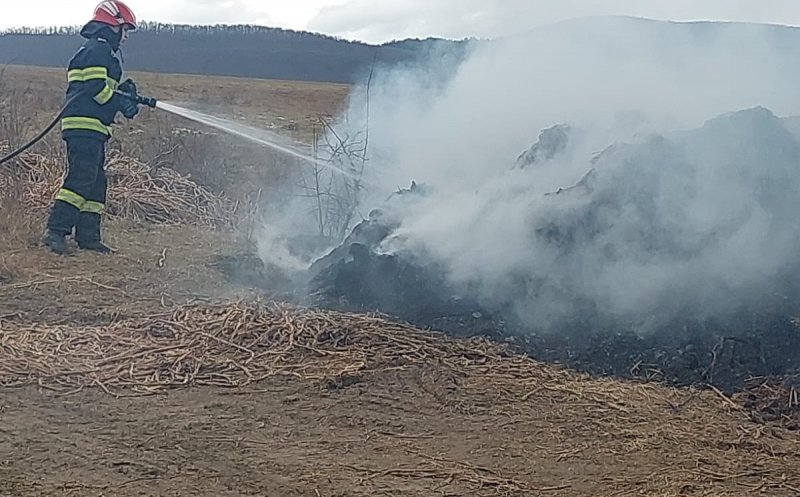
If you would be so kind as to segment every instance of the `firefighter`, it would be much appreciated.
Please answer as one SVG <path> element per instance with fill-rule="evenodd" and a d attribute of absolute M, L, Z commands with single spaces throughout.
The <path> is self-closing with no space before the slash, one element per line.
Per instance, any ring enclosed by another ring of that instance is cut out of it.
<path fill-rule="evenodd" d="M 43 244 L 57 254 L 67 254 L 66 237 L 75 229 L 75 241 L 80 249 L 104 253 L 114 252 L 100 238 L 101 217 L 105 210 L 107 185 L 105 170 L 106 145 L 111 135 L 110 129 L 119 111 L 130 120 L 138 114 L 137 102 L 116 94 L 115 90 L 136 94 L 136 85 L 130 78 L 121 83 L 123 71 L 119 56 L 120 45 L 126 40 L 128 32 L 137 28 L 136 18 L 130 8 L 118 0 L 102 1 L 96 8 L 92 20 L 83 27 L 80 33 L 87 40 L 69 62 L 68 72 L 67 105 L 61 121 L 62 139 L 66 142 L 67 169 L 62 186 L 57 193 L 50 212 Z"/>

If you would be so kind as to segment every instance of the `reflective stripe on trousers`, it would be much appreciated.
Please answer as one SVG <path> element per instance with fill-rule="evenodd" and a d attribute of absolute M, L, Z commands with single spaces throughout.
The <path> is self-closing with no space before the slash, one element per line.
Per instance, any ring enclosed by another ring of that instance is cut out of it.
<path fill-rule="evenodd" d="M 111 131 L 109 127 L 103 124 L 99 119 L 86 117 L 64 117 L 61 121 L 61 126 L 62 130 L 87 130 L 99 132 L 107 135 L 111 135 Z"/>
<path fill-rule="evenodd" d="M 55 198 L 56 200 L 60 200 L 69 204 L 86 213 L 103 214 L 105 211 L 105 203 L 87 200 L 80 195 L 66 188 L 61 188 L 58 192 Z"/>

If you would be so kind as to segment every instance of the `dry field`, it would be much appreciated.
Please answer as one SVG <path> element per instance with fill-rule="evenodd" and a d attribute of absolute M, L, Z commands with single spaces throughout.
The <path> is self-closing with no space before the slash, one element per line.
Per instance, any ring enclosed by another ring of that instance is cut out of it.
<path fill-rule="evenodd" d="M 379 316 L 347 315 L 277 304 L 254 288 L 228 280 L 218 265 L 221 258 L 250 252 L 245 207 L 255 189 L 279 184 L 289 164 L 226 137 L 210 136 L 172 141 L 177 128 L 200 129 L 180 120 L 148 111 L 134 124 L 120 130 L 108 239 L 120 252 L 109 257 L 81 254 L 58 258 L 36 246 L 45 210 L 60 173 L 60 143 L 55 135 L 0 174 L 0 490 L 0 496 L 404 496 L 694 496 L 800 496 L 800 429 L 787 418 L 766 420 L 744 406 L 744 398 L 713 392 L 592 378 L 541 364 L 480 340 L 457 340 L 398 324 Z M 334 115 L 346 100 L 346 86 L 188 76 L 135 74 L 144 91 L 166 100 L 202 101 L 212 111 L 308 141 L 318 115 Z M 57 109 L 63 79 L 60 70 L 10 67 L 0 81 L 0 142 L 20 140 Z"/>

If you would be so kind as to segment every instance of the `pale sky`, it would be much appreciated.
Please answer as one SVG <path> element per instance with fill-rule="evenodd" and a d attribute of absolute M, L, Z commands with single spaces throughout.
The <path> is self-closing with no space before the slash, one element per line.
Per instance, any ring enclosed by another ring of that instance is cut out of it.
<path fill-rule="evenodd" d="M 662 19 L 687 20 L 728 20 L 800 25 L 800 0 L 128 0 L 128 4 L 141 20 L 202 24 L 225 23 L 249 23 L 320 32 L 370 42 L 381 42 L 393 39 L 434 36 L 454 38 L 473 37 L 494 37 L 512 34 L 568 18 L 599 15 L 631 15 Z M 76 25 L 84 22 L 96 4 L 97 0 L 29 0 L 17 3 L 12 0 L 0 0 L 4 4 L 0 13 L 0 28 L 15 26 Z"/>

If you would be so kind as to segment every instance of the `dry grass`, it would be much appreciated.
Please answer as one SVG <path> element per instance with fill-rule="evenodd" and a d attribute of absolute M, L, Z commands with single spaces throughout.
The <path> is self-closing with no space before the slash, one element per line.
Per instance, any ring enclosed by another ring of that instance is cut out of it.
<path fill-rule="evenodd" d="M 108 215 L 110 219 L 121 219 L 159 224 L 180 224 L 219 228 L 232 228 L 236 223 L 236 204 L 222 195 L 214 193 L 168 167 L 154 168 L 132 158 L 111 152 L 106 171 L 109 181 L 108 204 Z M 0 203 L 9 217 L 3 229 L 14 235 L 30 234 L 31 220 L 35 224 L 41 224 L 62 181 L 63 167 L 63 158 L 52 158 L 28 152 L 19 157 L 10 167 L 0 171 L 0 181 L 11 186 L 0 193 Z M 0 145 L 0 151 L 9 147 Z"/>
<path fill-rule="evenodd" d="M 241 200 L 261 189 L 273 187 L 278 189 L 298 173 L 295 162 L 278 153 L 217 132 L 160 110 L 144 108 L 134 121 L 119 119 L 111 146 L 123 155 L 154 165 L 162 164 L 185 176 L 190 176 L 198 183 L 215 193 L 226 192 L 229 197 Z M 233 119 L 261 128 L 269 129 L 304 143 L 310 143 L 314 127 L 320 116 L 331 117 L 345 104 L 349 89 L 348 85 L 185 75 L 135 73 L 131 75 L 139 83 L 140 91 L 164 101 L 176 102 L 224 118 Z M 23 115 L 13 121 L 21 131 L 15 132 L 14 141 L 20 142 L 31 136 L 55 116 L 63 100 L 64 74 L 61 69 L 9 66 L 0 80 L 0 103 L 7 100 L 16 109 L 24 109 Z M 37 145 L 34 151 L 50 156 L 60 149 L 57 132 L 53 132 L 47 144 Z M 35 95 L 35 105 L 28 104 L 22 98 L 29 99 Z M 0 141 L 6 140 L 4 130 L 0 128 Z"/>
<path fill-rule="evenodd" d="M 24 206 L 23 196 L 20 189 L 21 185 L 21 181 L 10 175 L 6 175 L 0 174 L 0 241 L 0 248 L 4 249 L 22 243 L 26 236 L 30 235 L 30 227 L 27 221 L 30 217 Z"/>
<path fill-rule="evenodd" d="M 800 490 L 799 454 L 795 435 L 772 426 L 752 422 L 744 408 L 718 393 L 600 380 L 543 365 L 481 340 L 454 340 L 372 316 L 310 311 L 255 302 L 213 306 L 188 306 L 171 313 L 121 321 L 99 327 L 45 326 L 0 320 L 0 382 L 7 386 L 37 385 L 68 395 L 93 386 L 115 396 L 150 395 L 167 389 L 200 385 L 239 387 L 277 376 L 290 376 L 336 389 L 368 382 L 371 377 L 396 371 L 418 371 L 430 392 L 440 398 L 445 409 L 471 416 L 489 415 L 498 421 L 550 418 L 556 426 L 590 445 L 620 454 L 664 452 L 659 469 L 645 480 L 623 474 L 607 475 L 601 485 L 630 492 L 658 488 L 661 496 L 691 495 L 730 495 L 731 491 L 793 496 Z M 569 490 L 570 484 L 546 488 L 476 465 L 420 454 L 422 466 L 372 469 L 369 463 L 346 468 L 367 478 L 432 479 L 467 483 L 480 488 L 494 488 L 499 494 L 522 495 Z"/>
<path fill-rule="evenodd" d="M 194 104 L 222 117 L 244 120 L 256 126 L 267 128 L 301 141 L 309 142 L 313 134 L 313 127 L 321 116 L 332 117 L 342 109 L 351 87 L 343 84 L 256 79 L 216 76 L 145 73 L 133 72 L 128 75 L 137 81 L 141 93 L 156 97 L 161 100 Z M 9 65 L 1 77 L 8 92 L 18 88 L 35 97 L 40 102 L 49 95 L 53 98 L 39 106 L 40 119 L 56 112 L 64 90 L 65 75 L 63 69 Z M 148 112 L 141 117 L 148 122 L 156 117 L 156 113 Z"/>

